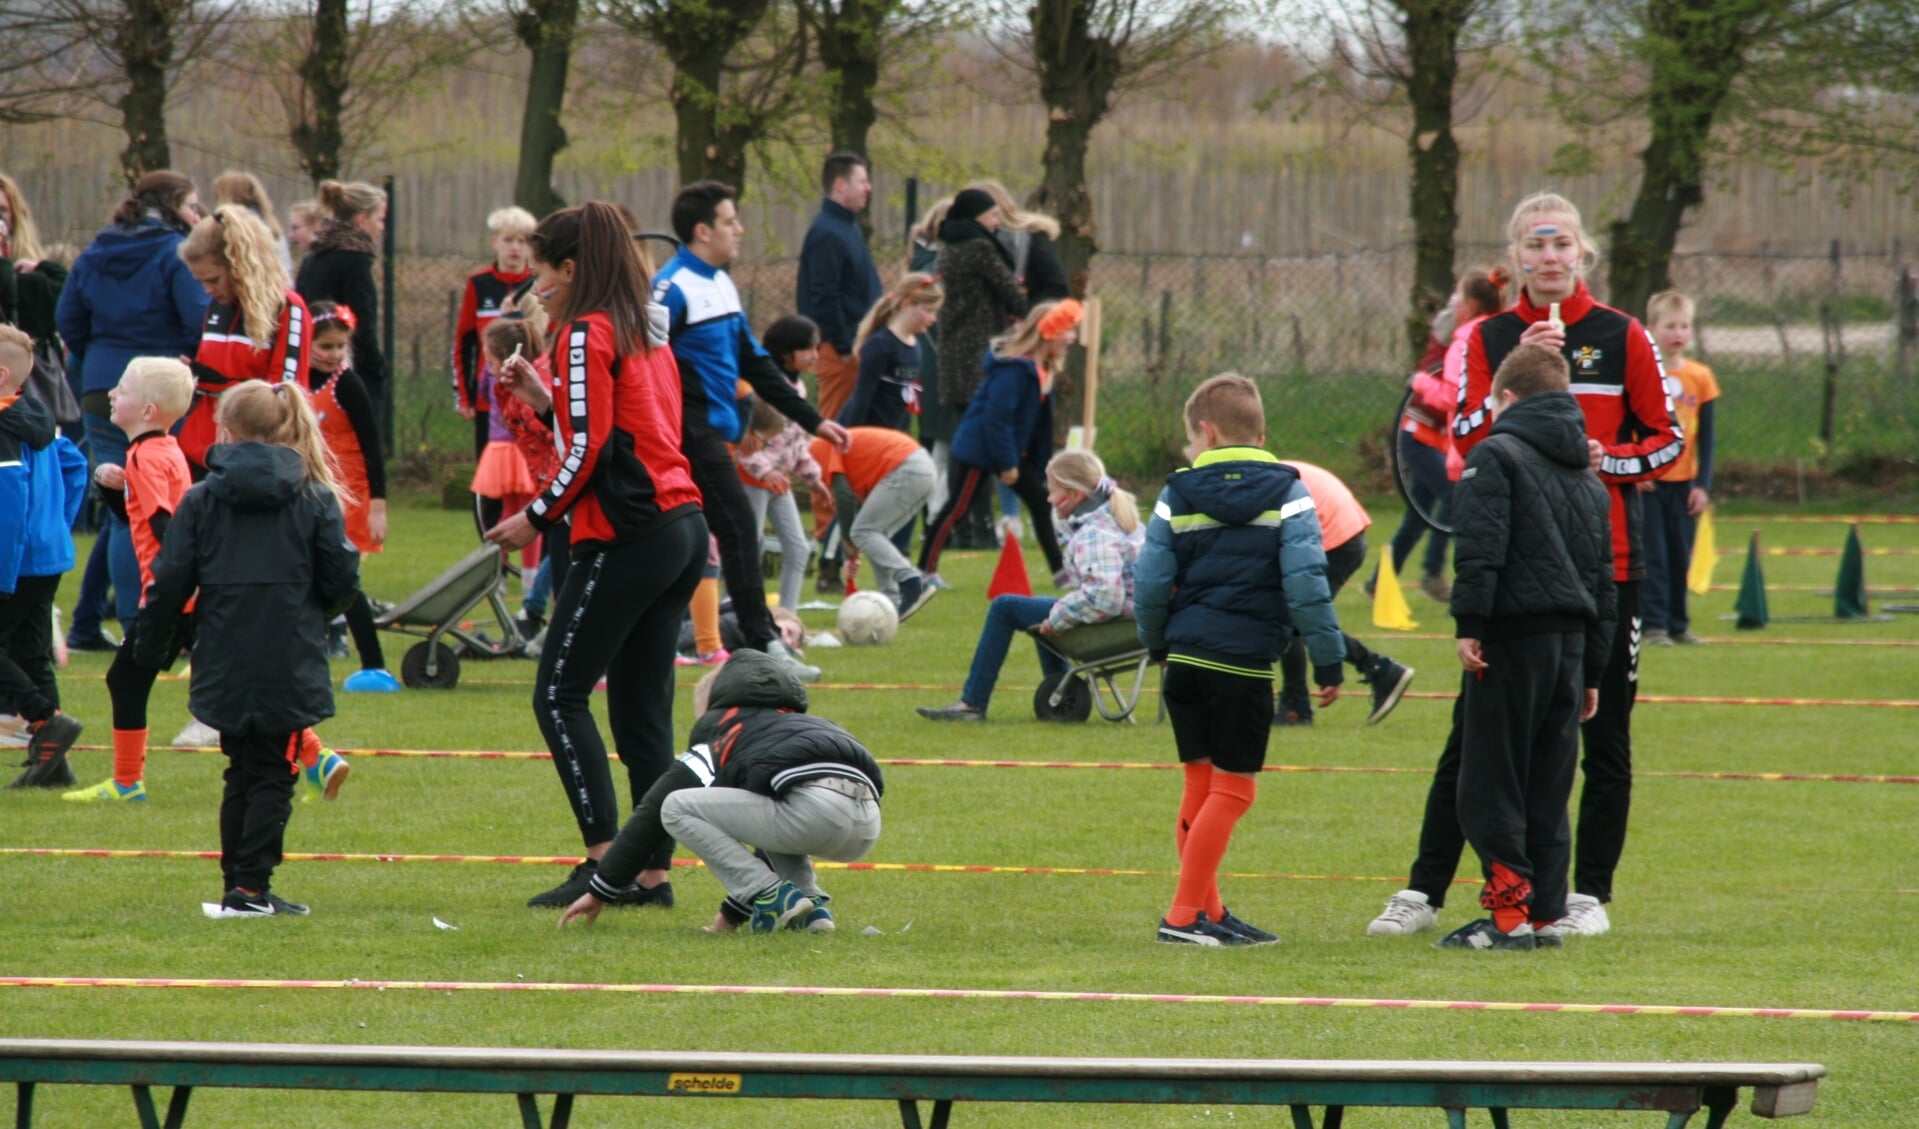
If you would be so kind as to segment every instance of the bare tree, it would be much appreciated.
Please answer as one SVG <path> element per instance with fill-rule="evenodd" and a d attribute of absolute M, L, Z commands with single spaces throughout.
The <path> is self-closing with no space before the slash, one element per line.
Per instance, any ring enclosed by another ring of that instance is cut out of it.
<path fill-rule="evenodd" d="M 87 65 L 91 55 L 77 25 L 58 7 L 43 0 L 0 0 L 0 74 L 6 77 L 0 85 L 0 123 L 11 124 L 46 120 L 71 114 L 80 96 L 90 88 L 93 78 Z"/>
<path fill-rule="evenodd" d="M 1229 21 L 1243 11 L 1238 0 L 1032 0 L 1030 8 L 1020 0 L 1003 0 L 999 34 L 1004 56 L 1035 76 L 1048 116 L 1041 185 L 1035 203 L 1062 223 L 1059 253 L 1076 292 L 1083 292 L 1090 261 L 1097 248 L 1097 228 L 1085 170 L 1092 132 L 1125 92 L 1161 83 L 1220 48 Z"/>
<path fill-rule="evenodd" d="M 521 137 L 515 191 L 516 204 L 541 217 L 566 205 L 552 185 L 555 156 L 569 143 L 562 121 L 570 63 L 580 16 L 580 0 L 526 0 L 508 11 L 515 36 L 530 52 L 531 60 L 521 128 Z"/>

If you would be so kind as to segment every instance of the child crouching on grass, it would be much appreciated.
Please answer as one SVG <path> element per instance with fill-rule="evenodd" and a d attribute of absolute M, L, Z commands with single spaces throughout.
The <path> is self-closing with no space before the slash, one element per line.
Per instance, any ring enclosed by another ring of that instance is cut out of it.
<path fill-rule="evenodd" d="M 676 839 L 695 852 L 728 891 L 717 916 L 704 929 L 710 933 L 732 932 L 745 924 L 754 934 L 779 931 L 834 932 L 835 924 L 810 855 L 844 863 L 862 859 L 872 850 L 881 832 L 880 798 L 884 787 L 879 764 L 858 740 L 834 722 L 808 714 L 806 689 L 788 664 L 759 652 L 743 649 L 694 688 L 694 707 L 701 714 L 688 737 L 689 747 L 647 792 L 602 859 L 588 889 L 563 913 L 561 927 L 579 918 L 589 923 L 633 881 L 657 848 Z"/>
<path fill-rule="evenodd" d="M 334 713 L 325 645 L 327 622 L 351 603 L 358 589 L 358 555 L 347 538 L 336 486 L 319 429 L 302 391 L 292 383 L 273 385 L 255 381 L 231 388 L 222 396 L 217 415 L 218 443 L 207 452 L 208 477 L 183 497 L 153 568 L 153 584 L 140 620 L 135 659 L 157 670 L 169 666 L 174 633 L 189 598 L 194 600 L 196 640 L 189 699 L 193 714 L 220 731 L 222 752 L 228 759 L 220 816 L 224 898 L 204 908 L 210 917 L 305 915 L 308 907 L 281 899 L 271 888 L 297 783 L 302 732 Z"/>

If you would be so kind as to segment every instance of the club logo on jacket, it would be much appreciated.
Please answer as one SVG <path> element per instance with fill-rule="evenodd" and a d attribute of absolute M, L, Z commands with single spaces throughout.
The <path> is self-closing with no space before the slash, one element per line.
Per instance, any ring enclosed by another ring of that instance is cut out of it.
<path fill-rule="evenodd" d="M 1592 346 L 1581 346 L 1573 353 L 1573 360 L 1578 370 L 1582 373 L 1595 372 L 1603 357 L 1602 349 Z"/>

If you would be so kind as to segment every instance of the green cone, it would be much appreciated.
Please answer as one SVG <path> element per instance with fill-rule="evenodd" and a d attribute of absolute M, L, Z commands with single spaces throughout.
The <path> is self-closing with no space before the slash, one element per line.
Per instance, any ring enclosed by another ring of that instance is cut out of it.
<path fill-rule="evenodd" d="M 1735 604 L 1737 616 L 1736 627 L 1742 630 L 1765 628 L 1769 620 L 1769 615 L 1763 575 L 1760 563 L 1759 534 L 1755 531 L 1751 536 L 1748 554 L 1742 575 L 1741 585 Z"/>
<path fill-rule="evenodd" d="M 1864 576 L 1862 547 L 1856 525 L 1850 530 L 1843 552 L 1835 585 L 1835 598 L 1834 615 L 1839 618 L 1863 618 L 1869 615 L 1867 592 Z"/>

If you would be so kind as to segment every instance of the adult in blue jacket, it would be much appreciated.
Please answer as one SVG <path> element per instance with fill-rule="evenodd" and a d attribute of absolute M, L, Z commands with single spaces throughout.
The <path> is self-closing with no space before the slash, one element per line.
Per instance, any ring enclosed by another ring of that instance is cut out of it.
<path fill-rule="evenodd" d="M 198 346 L 209 298 L 176 251 L 203 212 L 192 180 L 179 173 L 162 169 L 142 175 L 106 227 L 76 260 L 56 309 L 56 324 L 80 379 L 83 418 L 90 464 L 124 465 L 128 438 L 110 419 L 108 396 L 132 358 L 192 356 Z M 87 564 L 68 639 L 69 648 L 80 650 L 110 649 L 113 645 L 102 630 L 107 582 L 110 576 L 121 623 L 130 625 L 140 603 L 140 572 L 127 525 L 108 514 Z"/>
<path fill-rule="evenodd" d="M 946 504 L 930 525 L 919 563 L 922 573 L 934 574 L 942 549 L 989 474 L 1016 491 L 1031 514 L 1035 535 L 1056 580 L 1063 571 L 1063 561 L 1052 523 L 1045 468 L 1053 452 L 1053 414 L 1050 392 L 1076 335 L 1083 311 L 1078 300 L 1070 299 L 1035 306 L 1012 334 L 994 341 L 983 360 L 984 378 L 972 397 L 952 439 Z"/>
<path fill-rule="evenodd" d="M 859 367 L 853 344 L 860 322 L 882 295 L 882 285 L 857 217 L 866 208 L 872 192 L 869 164 L 864 157 L 849 151 L 835 151 L 825 159 L 820 180 L 826 196 L 802 243 L 796 283 L 796 305 L 800 314 L 813 320 L 820 328 L 820 356 L 816 372 L 820 414 L 835 420 L 856 386 Z"/>

